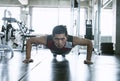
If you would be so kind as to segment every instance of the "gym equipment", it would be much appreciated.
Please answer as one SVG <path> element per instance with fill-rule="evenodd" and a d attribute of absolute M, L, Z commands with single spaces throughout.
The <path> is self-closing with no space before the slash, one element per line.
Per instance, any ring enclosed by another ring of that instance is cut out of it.
<path fill-rule="evenodd" d="M 86 20 L 86 33 L 85 38 L 92 40 L 94 39 L 94 36 L 92 34 L 92 20 Z"/>
<path fill-rule="evenodd" d="M 2 20 L 12 23 L 12 22 L 16 22 L 18 21 L 14 18 L 8 17 L 3 17 Z"/>
<path fill-rule="evenodd" d="M 104 54 L 108 54 L 113 55 L 114 53 L 113 47 L 113 43 L 112 43 L 104 42 L 106 43 L 101 43 L 101 53 Z"/>
<path fill-rule="evenodd" d="M 10 59 L 13 57 L 13 51 L 11 47 L 7 45 L 1 43 L 0 46 L 1 57 L 4 56 L 5 56 Z M 4 36 L 6 34 L 4 32 L 0 32 L 0 38 Z M 4 53 L 4 55 L 1 54 Z M 1 41 L 3 41 L 2 39 Z"/>
<path fill-rule="evenodd" d="M 5 22 L 3 26 L 2 27 L 2 32 L 5 32 L 5 39 L 7 43 L 11 37 L 12 37 L 16 38 L 15 37 L 13 34 L 13 33 L 15 30 L 12 26 L 12 24 L 10 23 L 18 21 L 14 18 L 13 18 L 9 17 L 11 18 L 4 17 L 1 19 Z"/>
<path fill-rule="evenodd" d="M 22 38 L 23 38 L 22 41 L 22 47 L 21 52 L 25 51 L 24 50 L 24 46 L 26 45 L 25 42 L 26 39 L 32 37 L 36 37 L 36 35 L 32 35 L 31 32 L 35 31 L 31 29 L 29 29 L 25 26 L 26 25 L 21 22 L 17 21 L 17 23 L 20 29 Z"/>
<path fill-rule="evenodd" d="M 18 21 L 14 18 L 9 17 L 7 18 L 8 17 L 3 17 L 3 20 L 8 22 L 6 24 L 6 29 L 4 26 L 4 30 L 6 30 L 3 32 L 7 32 L 6 33 L 5 37 L 6 36 L 5 38 L 8 43 L 9 39 L 9 35 L 8 37 L 9 29 L 12 28 L 12 31 L 14 31 L 14 29 L 11 24 L 12 23 L 17 23 L 19 27 L 21 36 L 22 36 L 22 47 L 21 51 L 23 52 L 24 50 L 25 42 L 26 38 L 35 37 L 35 35 L 33 35 L 29 34 L 35 30 L 29 29 L 27 28 L 26 25 L 21 22 Z M 11 31 L 11 35 L 14 37 L 12 33 L 14 33 L 12 32 Z M 8 25 L 8 23 L 9 23 L 9 24 Z"/>

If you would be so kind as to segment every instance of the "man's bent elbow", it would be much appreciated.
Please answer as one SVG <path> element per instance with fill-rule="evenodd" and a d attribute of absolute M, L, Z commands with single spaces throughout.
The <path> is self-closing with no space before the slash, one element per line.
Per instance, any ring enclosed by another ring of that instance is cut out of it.
<path fill-rule="evenodd" d="M 88 47 L 93 48 L 93 44 L 91 40 L 88 40 L 87 46 L 90 46 Z"/>
<path fill-rule="evenodd" d="M 26 44 L 30 44 L 28 45 L 32 44 L 32 43 L 31 39 L 27 39 L 26 42 Z"/>

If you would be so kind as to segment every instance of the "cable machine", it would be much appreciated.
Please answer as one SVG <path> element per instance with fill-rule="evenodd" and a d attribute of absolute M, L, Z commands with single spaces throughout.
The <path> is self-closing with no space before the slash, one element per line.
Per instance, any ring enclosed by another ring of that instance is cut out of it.
<path fill-rule="evenodd" d="M 80 34 L 80 0 L 71 0 L 71 26 L 70 30 L 71 28 L 71 33 L 69 33 L 75 36 L 78 36 L 79 38 Z M 75 49 L 78 54 L 80 54 L 79 50 L 80 46 L 76 46 L 78 47 Z"/>
<path fill-rule="evenodd" d="M 4 21 L 3 24 L 2 28 L 2 32 L 0 32 L 5 34 L 2 34 L 1 38 L 1 42 L 0 49 L 1 47 L 4 52 L 3 51 L 4 55 L 5 57 L 6 55 L 6 57 L 11 59 L 13 56 L 13 51 L 12 47 L 8 45 L 8 40 L 9 34 L 8 33 L 10 28 L 11 30 L 11 27 L 13 31 L 14 29 L 13 30 L 11 23 L 10 25 L 10 21 L 7 17 L 8 15 L 10 19 L 11 17 L 11 12 L 7 10 L 4 11 L 4 16 L 2 20 Z M 11 35 L 13 35 L 12 32 Z M 6 40 L 3 39 L 4 37 L 5 39 Z"/>
<path fill-rule="evenodd" d="M 71 0 L 71 13 L 72 11 L 71 16 L 72 14 L 71 23 L 72 23 L 71 26 L 71 34 L 73 35 L 80 36 L 80 0 L 76 1 L 78 0 Z"/>
<path fill-rule="evenodd" d="M 101 0 L 98 0 L 98 3 L 97 1 L 94 7 L 94 13 L 93 11 L 94 15 L 94 19 L 93 17 L 94 25 L 93 23 L 94 27 L 94 47 L 98 55 L 100 55 L 100 41 L 101 37 L 100 32 L 101 34 L 100 27 L 100 19 L 101 13 L 100 15 L 101 11 Z M 95 3 L 96 2 L 94 2 L 94 3 Z M 93 0 L 93 1 L 94 1 L 94 0 Z"/>

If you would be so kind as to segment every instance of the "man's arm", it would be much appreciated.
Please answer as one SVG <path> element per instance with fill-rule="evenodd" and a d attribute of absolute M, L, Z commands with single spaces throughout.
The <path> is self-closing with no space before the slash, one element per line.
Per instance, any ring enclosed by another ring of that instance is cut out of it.
<path fill-rule="evenodd" d="M 87 53 L 86 60 L 83 62 L 86 64 L 92 64 L 91 60 L 93 48 L 93 45 L 91 40 L 77 37 L 74 37 L 73 40 L 73 44 L 76 45 L 80 45 L 87 46 Z"/>
<path fill-rule="evenodd" d="M 24 61 L 22 62 L 26 63 L 33 62 L 33 60 L 31 58 L 31 52 L 32 44 L 41 44 L 46 45 L 47 37 L 48 36 L 43 36 L 39 37 L 34 37 L 26 40 L 26 57 Z"/>

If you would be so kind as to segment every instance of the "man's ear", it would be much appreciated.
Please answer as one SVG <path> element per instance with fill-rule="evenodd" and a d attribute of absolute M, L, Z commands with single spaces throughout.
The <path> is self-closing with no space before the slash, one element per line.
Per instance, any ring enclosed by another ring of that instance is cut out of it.
<path fill-rule="evenodd" d="M 68 38 L 68 35 L 65 36 Z"/>

